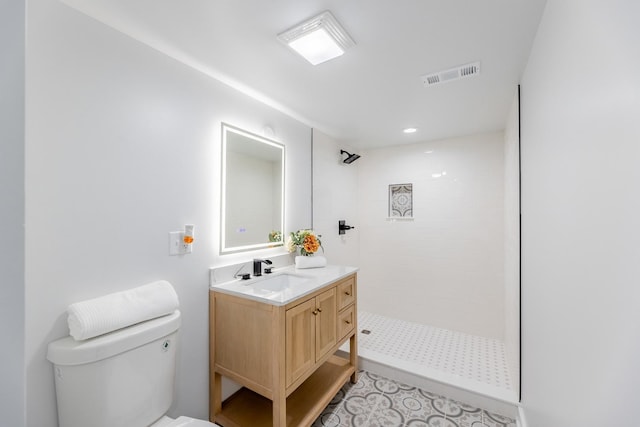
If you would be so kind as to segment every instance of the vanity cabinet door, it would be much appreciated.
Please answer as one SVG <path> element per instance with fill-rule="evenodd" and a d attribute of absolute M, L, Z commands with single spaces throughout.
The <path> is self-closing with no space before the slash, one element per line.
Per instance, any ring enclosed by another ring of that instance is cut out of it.
<path fill-rule="evenodd" d="M 310 369 L 335 346 L 337 339 L 337 310 L 336 289 L 332 288 L 315 297 L 308 300 L 286 311 L 285 320 L 286 324 L 285 339 L 286 355 L 285 382 L 288 387 Z"/>
<path fill-rule="evenodd" d="M 285 381 L 288 387 L 290 385 L 307 371 L 312 368 L 315 363 L 315 321 L 316 299 L 312 298 L 286 311 L 285 320 L 286 324 L 285 339 L 286 354 L 285 371 Z"/>
<path fill-rule="evenodd" d="M 337 326 L 336 289 L 332 288 L 316 297 L 316 340 L 315 347 L 316 353 L 315 362 L 324 356 L 327 352 L 333 348 L 337 341 Z"/>

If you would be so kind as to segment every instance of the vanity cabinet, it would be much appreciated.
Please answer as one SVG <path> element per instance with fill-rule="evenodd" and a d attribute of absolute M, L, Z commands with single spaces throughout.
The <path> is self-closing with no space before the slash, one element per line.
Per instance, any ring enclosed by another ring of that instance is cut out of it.
<path fill-rule="evenodd" d="M 313 292 L 283 305 L 277 305 L 210 290 L 210 420 L 226 427 L 250 427 L 271 426 L 275 427 L 310 426 L 343 385 L 350 379 L 354 384 L 357 380 L 356 287 L 356 273 L 325 285 Z M 221 395 L 222 375 L 238 383 L 244 387 L 222 403 Z M 349 359 L 333 355 L 345 341 L 349 341 Z"/>

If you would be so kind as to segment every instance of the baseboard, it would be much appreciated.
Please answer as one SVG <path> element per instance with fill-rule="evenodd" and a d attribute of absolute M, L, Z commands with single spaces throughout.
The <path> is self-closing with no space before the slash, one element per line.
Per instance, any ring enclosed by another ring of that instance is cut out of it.
<path fill-rule="evenodd" d="M 526 418 L 522 406 L 518 406 L 518 415 L 516 419 L 517 427 L 528 427 L 526 420 Z"/>

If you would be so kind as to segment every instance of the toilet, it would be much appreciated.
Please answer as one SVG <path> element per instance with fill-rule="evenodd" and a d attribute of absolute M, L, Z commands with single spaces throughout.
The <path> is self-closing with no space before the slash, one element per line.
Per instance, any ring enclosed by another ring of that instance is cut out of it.
<path fill-rule="evenodd" d="M 182 416 L 175 419 L 165 416 L 173 401 L 176 366 L 176 353 L 178 346 L 178 331 L 181 319 L 179 309 L 171 314 L 137 324 L 100 336 L 79 342 L 69 336 L 53 342 L 48 345 L 47 359 L 53 363 L 59 423 L 60 427 L 211 427 L 218 425 L 206 421 Z"/>

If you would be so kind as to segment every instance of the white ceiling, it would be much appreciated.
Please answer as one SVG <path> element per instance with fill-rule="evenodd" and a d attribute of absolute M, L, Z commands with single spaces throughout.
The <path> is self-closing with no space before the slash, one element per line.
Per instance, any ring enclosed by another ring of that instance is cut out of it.
<path fill-rule="evenodd" d="M 69 5 L 177 59 L 233 86 L 354 147 L 365 148 L 423 141 L 503 129 L 506 117 L 527 59 L 546 0 L 187 0 L 63 0 Z M 357 45 L 338 58 L 313 67 L 275 39 L 277 34 L 325 10 L 330 10 L 355 41 Z M 481 61 L 481 75 L 426 88 L 422 84 L 420 76 L 475 61 Z M 409 126 L 418 128 L 418 132 L 411 135 L 402 134 L 402 129 Z"/>

